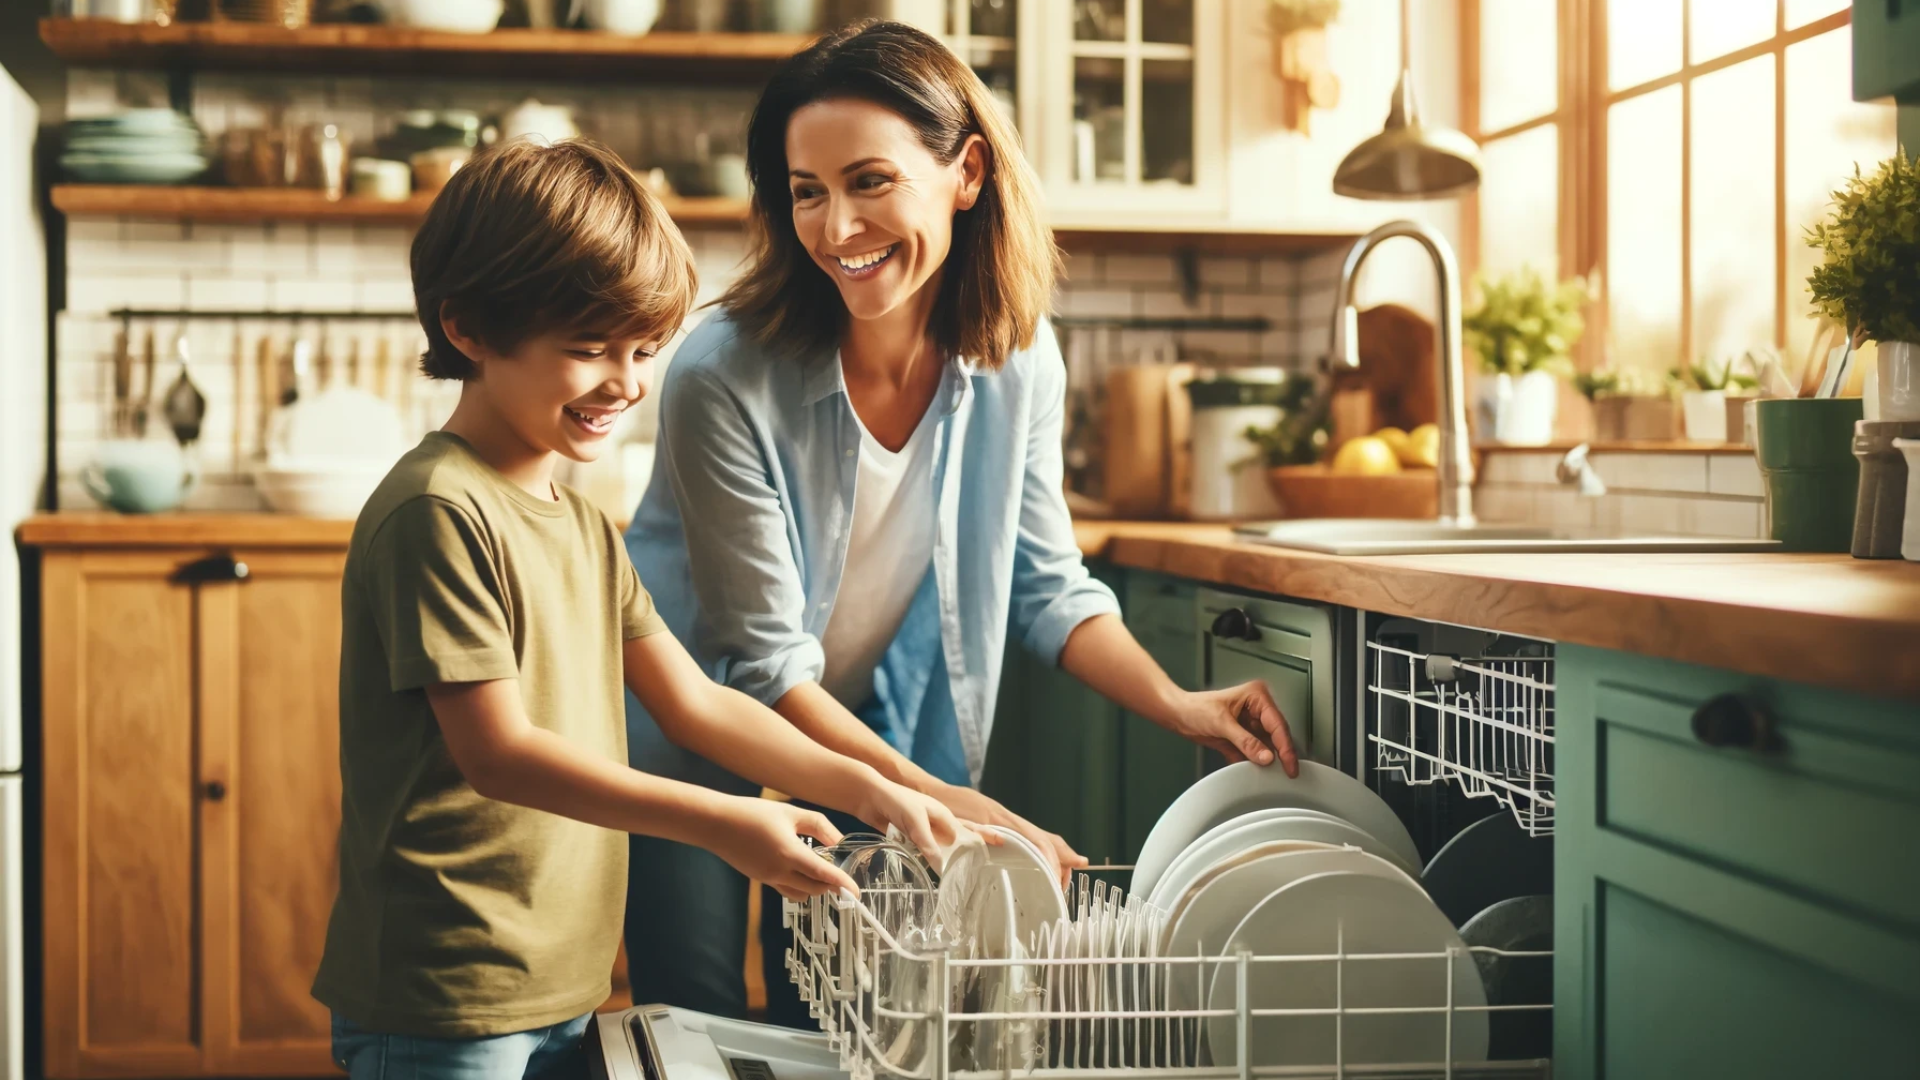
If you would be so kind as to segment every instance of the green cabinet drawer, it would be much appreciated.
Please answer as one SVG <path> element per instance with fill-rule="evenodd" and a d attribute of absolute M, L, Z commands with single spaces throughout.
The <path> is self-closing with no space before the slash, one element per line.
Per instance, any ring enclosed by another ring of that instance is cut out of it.
<path fill-rule="evenodd" d="M 1325 606 L 1243 595 L 1203 587 L 1197 593 L 1199 626 L 1206 643 L 1206 685 L 1213 689 L 1258 678 L 1267 680 L 1302 757 L 1333 764 L 1336 747 L 1334 634 L 1331 610 Z M 1222 624 L 1222 616 L 1236 612 L 1245 615 Z M 1216 626 L 1227 633 L 1215 634 Z"/>
<path fill-rule="evenodd" d="M 1920 708 L 1642 657 L 1562 644 L 1556 656 L 1556 871 L 1555 1075 L 1562 1078 L 1771 1077 L 1914 1075 L 1920 1052 L 1920 858 Z M 1696 710 L 1726 694 L 1739 694 L 1769 720 L 1773 737 L 1756 741 L 1695 728 Z"/>

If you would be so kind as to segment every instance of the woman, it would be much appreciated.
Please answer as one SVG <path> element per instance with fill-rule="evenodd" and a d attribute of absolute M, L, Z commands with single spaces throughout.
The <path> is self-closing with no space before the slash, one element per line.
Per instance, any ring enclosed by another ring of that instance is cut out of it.
<path fill-rule="evenodd" d="M 965 820 L 1015 827 L 1068 867 L 1086 863 L 1067 844 L 974 790 L 985 754 L 1007 633 L 1125 708 L 1228 755 L 1297 769 L 1286 724 L 1262 683 L 1197 694 L 1178 689 L 1122 625 L 1114 596 L 1082 568 L 1062 490 L 1063 361 L 1043 317 L 1059 262 L 1016 136 L 979 79 L 935 38 L 899 23 L 860 24 L 825 37 L 777 70 L 751 118 L 747 157 L 753 188 L 754 250 L 717 314 L 682 343 L 663 385 L 656 472 L 628 533 L 629 552 L 670 626 L 716 678 L 765 702 L 812 738 L 940 800 Z M 745 883 L 718 859 L 691 847 L 635 837 L 626 935 L 636 999 L 742 1016 Z M 630 697 L 631 754 L 636 767 L 739 792 L 752 786 L 668 744 Z M 769 1020 L 805 1023 L 782 968 L 777 901 L 768 904 Z"/>

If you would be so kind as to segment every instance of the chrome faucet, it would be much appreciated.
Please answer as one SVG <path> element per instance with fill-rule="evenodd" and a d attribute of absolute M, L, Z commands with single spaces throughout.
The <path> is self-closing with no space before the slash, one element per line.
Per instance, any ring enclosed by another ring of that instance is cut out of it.
<path fill-rule="evenodd" d="M 1350 368 L 1359 368 L 1357 311 L 1353 304 L 1354 283 L 1362 263 L 1381 241 L 1398 236 L 1417 240 L 1433 259 L 1439 286 L 1438 351 L 1439 456 L 1437 461 L 1439 519 L 1444 523 L 1464 527 L 1475 525 L 1471 492 L 1472 474 L 1464 398 L 1461 292 L 1457 260 L 1444 236 L 1427 225 L 1408 220 L 1398 220 L 1381 225 L 1356 241 L 1345 259 L 1336 296 L 1337 303 L 1332 335 L 1332 362 Z"/>

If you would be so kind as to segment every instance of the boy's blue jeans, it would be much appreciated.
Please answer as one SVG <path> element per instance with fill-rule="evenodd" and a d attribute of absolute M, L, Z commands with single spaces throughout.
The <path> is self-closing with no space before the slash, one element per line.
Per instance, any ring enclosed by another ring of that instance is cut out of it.
<path fill-rule="evenodd" d="M 336 1064 L 347 1071 L 351 1080 L 498 1080 L 502 1078 L 572 1080 L 588 1076 L 583 1036 L 592 1014 L 547 1027 L 500 1036 L 465 1038 L 436 1038 L 394 1035 L 367 1031 L 335 1014 L 332 1020 L 332 1055 Z"/>

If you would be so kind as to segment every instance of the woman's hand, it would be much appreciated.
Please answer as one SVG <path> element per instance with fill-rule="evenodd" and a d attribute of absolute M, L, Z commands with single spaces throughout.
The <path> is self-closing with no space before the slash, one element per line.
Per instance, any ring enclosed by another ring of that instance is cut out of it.
<path fill-rule="evenodd" d="M 1171 730 L 1223 753 L 1230 761 L 1251 760 L 1262 766 L 1278 761 L 1288 777 L 1298 776 L 1298 764 L 1288 725 L 1264 681 L 1254 680 L 1231 688 L 1197 692 L 1181 692 L 1173 703 Z"/>
<path fill-rule="evenodd" d="M 996 801 L 973 789 L 944 783 L 933 795 L 962 820 L 985 825 L 996 825 L 1014 830 L 1034 845 L 1049 861 L 1051 870 L 1064 887 L 1068 882 L 1069 871 L 1088 865 L 1088 860 L 1073 849 L 1061 836 L 1043 829 L 1013 813 Z M 983 831 L 982 836 L 990 843 L 1000 842 L 992 833 Z"/>
<path fill-rule="evenodd" d="M 943 862 L 945 855 L 960 838 L 962 827 L 950 809 L 934 798 L 881 778 L 875 773 L 872 788 L 859 802 L 860 807 L 855 816 L 874 825 L 895 827 L 932 859 Z"/>
<path fill-rule="evenodd" d="M 800 836 L 809 836 L 826 845 L 838 844 L 842 836 L 824 815 L 775 800 L 727 796 L 721 804 L 714 826 L 705 846 L 749 878 L 770 885 L 785 898 L 798 901 L 813 895 L 841 890 L 859 892 L 851 878 L 804 843 Z"/>

